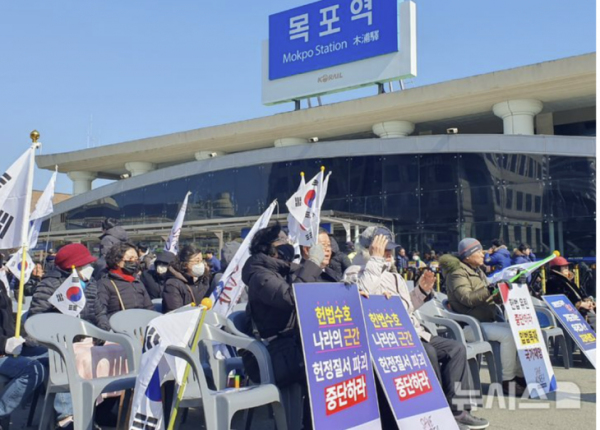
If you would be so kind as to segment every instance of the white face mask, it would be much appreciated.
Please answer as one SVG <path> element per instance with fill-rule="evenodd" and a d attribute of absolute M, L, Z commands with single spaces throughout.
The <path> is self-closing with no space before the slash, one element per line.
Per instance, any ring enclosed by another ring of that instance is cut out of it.
<path fill-rule="evenodd" d="M 94 271 L 94 268 L 90 265 L 89 264 L 79 269 L 79 273 L 82 280 L 85 281 L 89 281 L 91 278 Z"/>
<path fill-rule="evenodd" d="M 419 256 L 413 256 L 413 260 L 415 261 L 419 261 Z"/>
<path fill-rule="evenodd" d="M 198 264 L 196 264 L 192 266 L 191 271 L 193 276 L 198 277 L 204 276 L 203 275 L 205 271 L 205 265 L 202 263 Z"/>
<path fill-rule="evenodd" d="M 163 265 L 157 265 L 156 268 L 156 272 L 159 274 L 163 274 L 167 272 L 167 266 Z"/>

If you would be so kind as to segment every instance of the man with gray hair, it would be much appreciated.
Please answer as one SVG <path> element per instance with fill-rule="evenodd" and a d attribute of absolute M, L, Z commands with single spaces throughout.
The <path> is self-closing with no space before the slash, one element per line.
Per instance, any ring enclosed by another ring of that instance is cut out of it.
<path fill-rule="evenodd" d="M 489 421 L 471 415 L 469 398 L 459 398 L 459 394 L 467 393 L 469 389 L 467 366 L 466 349 L 462 343 L 454 340 L 431 335 L 421 324 L 415 313 L 418 308 L 435 296 L 433 288 L 435 280 L 434 273 L 428 270 L 420 277 L 417 285 L 410 294 L 404 279 L 397 273 L 392 273 L 391 269 L 394 264 L 393 250 L 399 246 L 393 242 L 392 233 L 385 227 L 369 227 L 361 235 L 359 241 L 361 249 L 354 259 L 353 264 L 345 273 L 345 282 L 356 283 L 363 293 L 389 296 L 394 295 L 399 296 L 403 304 L 431 362 L 458 425 L 459 429 L 483 429 L 489 426 Z"/>

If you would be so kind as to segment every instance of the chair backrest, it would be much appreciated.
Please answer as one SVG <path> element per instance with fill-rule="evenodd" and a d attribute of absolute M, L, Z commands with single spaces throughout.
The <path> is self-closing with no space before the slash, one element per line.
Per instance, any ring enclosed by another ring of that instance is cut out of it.
<path fill-rule="evenodd" d="M 245 332 L 247 322 L 246 315 L 245 311 L 236 311 L 229 314 L 228 318 L 227 331 L 235 335 L 243 337 L 249 337 Z"/>
<path fill-rule="evenodd" d="M 227 325 L 227 318 L 219 313 L 218 313 L 213 310 L 209 310 L 206 314 L 205 320 L 205 324 L 208 324 L 212 326 L 219 327 L 223 327 Z"/>
<path fill-rule="evenodd" d="M 242 302 L 235 305 L 232 310 L 232 314 L 234 312 L 242 311 L 246 312 L 247 302 Z"/>
<path fill-rule="evenodd" d="M 161 313 L 145 309 L 130 309 L 126 310 L 120 311 L 111 316 L 109 323 L 114 332 L 126 335 L 135 340 L 134 344 L 137 358 L 141 357 L 146 328 L 150 321 L 157 317 L 162 315 Z"/>
<path fill-rule="evenodd" d="M 25 324 L 25 329 L 28 335 L 49 349 L 50 379 L 54 384 L 81 383 L 81 378 L 77 370 L 73 345 L 75 338 L 82 336 L 91 337 L 117 343 L 122 346 L 127 357 L 129 373 L 137 372 L 138 367 L 133 340 L 126 335 L 104 331 L 81 319 L 57 313 L 46 313 L 32 316 L 28 318 Z"/>

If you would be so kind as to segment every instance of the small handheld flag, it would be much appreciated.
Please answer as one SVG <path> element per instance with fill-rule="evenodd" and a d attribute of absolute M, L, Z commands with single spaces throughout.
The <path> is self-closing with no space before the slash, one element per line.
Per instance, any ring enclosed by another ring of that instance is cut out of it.
<path fill-rule="evenodd" d="M 50 298 L 49 302 L 62 313 L 68 315 L 78 317 L 85 306 L 86 299 L 79 277 L 74 266 L 72 269 L 72 273 L 56 290 Z"/>

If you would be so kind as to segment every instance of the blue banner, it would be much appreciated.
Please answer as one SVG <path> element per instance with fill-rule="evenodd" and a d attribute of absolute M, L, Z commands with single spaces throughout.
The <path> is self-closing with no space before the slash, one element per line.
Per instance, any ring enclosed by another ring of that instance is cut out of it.
<path fill-rule="evenodd" d="M 362 300 L 363 313 L 365 318 L 370 349 L 377 375 L 400 428 L 437 428 L 441 429 L 456 428 L 456 421 L 454 420 L 445 396 L 424 348 L 399 297 L 393 296 L 389 300 L 382 296 L 372 296 Z"/>
<path fill-rule="evenodd" d="M 294 291 L 299 324 L 302 339 L 314 429 L 349 429 L 360 426 L 361 429 L 381 429 L 375 383 L 372 369 L 364 320 L 358 290 L 355 285 L 349 286 L 339 283 L 316 283 L 314 284 L 294 284 Z"/>
<path fill-rule="evenodd" d="M 596 339 L 595 333 L 576 308 L 565 295 L 551 295 L 543 296 L 543 300 L 547 303 L 550 309 L 559 320 L 572 338 L 592 363 L 595 368 L 595 361 Z"/>
<path fill-rule="evenodd" d="M 399 25 L 398 0 L 323 0 L 269 16 L 269 79 L 273 80 L 395 52 L 399 50 Z"/>

